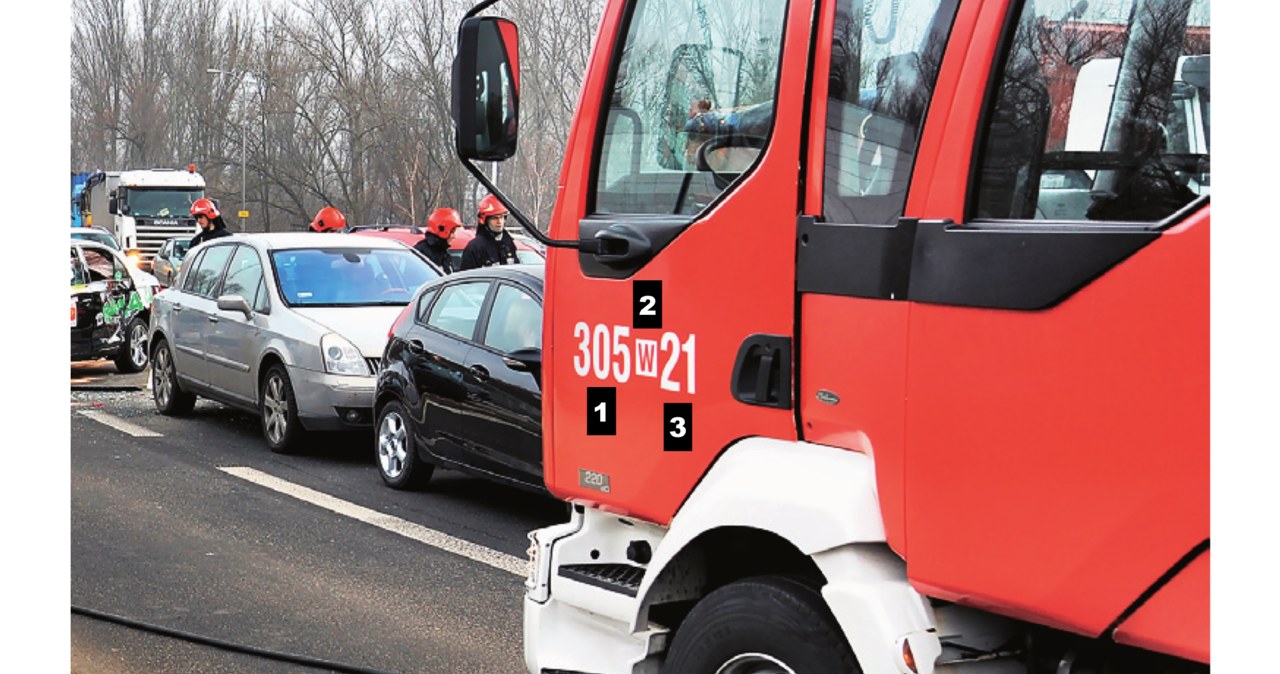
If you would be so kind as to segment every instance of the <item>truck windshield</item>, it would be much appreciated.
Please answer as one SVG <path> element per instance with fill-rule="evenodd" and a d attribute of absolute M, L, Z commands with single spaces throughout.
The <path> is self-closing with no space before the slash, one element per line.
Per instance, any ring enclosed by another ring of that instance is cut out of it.
<path fill-rule="evenodd" d="M 272 252 L 272 257 L 280 291 L 289 306 L 405 305 L 422 284 L 440 275 L 417 254 L 408 249 L 377 249 L 341 247 L 320 249 L 289 249 Z"/>
<path fill-rule="evenodd" d="M 135 217 L 189 217 L 191 203 L 205 195 L 202 189 L 179 188 L 129 188 L 128 195 L 129 214 Z"/>

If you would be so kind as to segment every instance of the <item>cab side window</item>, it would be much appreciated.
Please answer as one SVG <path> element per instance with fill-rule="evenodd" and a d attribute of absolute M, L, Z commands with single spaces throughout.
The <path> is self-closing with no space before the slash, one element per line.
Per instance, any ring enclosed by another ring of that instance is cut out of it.
<path fill-rule="evenodd" d="M 1119 222 L 1157 222 L 1209 192 L 1209 0 L 1130 0 L 1118 3 L 1079 3 L 1063 11 L 1063 4 L 1029 0 L 1023 7 L 1005 59 L 992 109 L 988 112 L 973 215 L 977 219 Z"/>
<path fill-rule="evenodd" d="M 893 224 L 903 213 L 924 116 L 932 97 L 944 49 L 957 4 L 954 0 L 839 0 L 836 10 L 828 95 L 823 209 L 826 222 L 856 224 Z"/>
<path fill-rule="evenodd" d="M 596 170 L 593 211 L 599 213 L 697 214 L 709 205 L 739 175 L 749 169 L 766 144 L 772 130 L 786 3 L 770 0 L 636 0 L 632 9 L 624 44 L 617 53 L 616 74 L 601 131 L 601 159 Z"/>

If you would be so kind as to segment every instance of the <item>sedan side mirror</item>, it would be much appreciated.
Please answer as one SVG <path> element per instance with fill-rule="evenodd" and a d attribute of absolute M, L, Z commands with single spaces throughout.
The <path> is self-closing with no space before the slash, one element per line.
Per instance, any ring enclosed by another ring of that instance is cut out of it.
<path fill-rule="evenodd" d="M 241 313 L 245 316 L 246 320 L 252 318 L 253 312 L 248 303 L 242 296 L 236 295 L 224 295 L 217 298 L 216 305 L 219 310 L 228 311 L 236 311 Z"/>

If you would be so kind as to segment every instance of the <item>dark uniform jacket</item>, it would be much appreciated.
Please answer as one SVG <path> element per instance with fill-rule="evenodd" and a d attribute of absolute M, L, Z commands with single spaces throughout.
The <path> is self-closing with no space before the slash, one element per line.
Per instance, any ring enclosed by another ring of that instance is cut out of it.
<path fill-rule="evenodd" d="M 496 237 L 487 225 L 479 225 L 477 229 L 477 233 L 474 239 L 465 248 L 462 257 L 460 269 L 464 270 L 502 264 L 517 264 L 518 260 L 515 243 L 512 237 L 505 230 Z"/>
<path fill-rule="evenodd" d="M 189 248 L 193 249 L 202 242 L 224 237 L 231 236 L 231 232 L 223 225 L 215 224 L 214 228 L 210 230 L 206 230 L 202 229 L 190 242 Z"/>
<path fill-rule="evenodd" d="M 449 242 L 433 233 L 428 232 L 421 241 L 415 244 L 414 248 L 443 270 L 445 274 L 453 273 L 453 262 L 449 252 Z"/>

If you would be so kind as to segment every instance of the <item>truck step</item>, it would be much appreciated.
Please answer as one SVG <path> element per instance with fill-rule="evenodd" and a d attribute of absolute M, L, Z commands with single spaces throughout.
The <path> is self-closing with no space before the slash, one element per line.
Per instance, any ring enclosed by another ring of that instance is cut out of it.
<path fill-rule="evenodd" d="M 603 564 L 585 564 L 561 566 L 558 572 L 560 576 L 632 597 L 636 597 L 645 573 L 645 568 L 624 564 L 607 563 Z"/>

